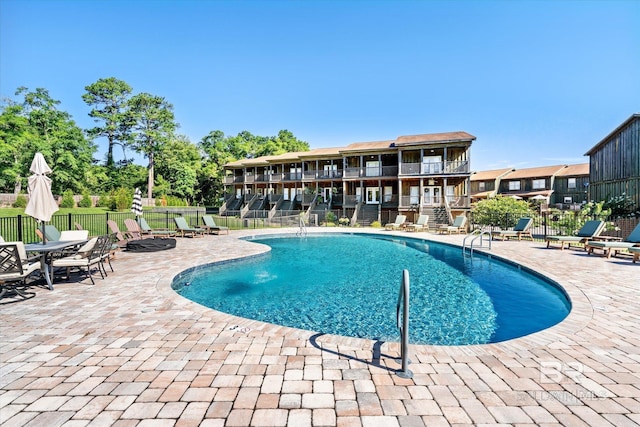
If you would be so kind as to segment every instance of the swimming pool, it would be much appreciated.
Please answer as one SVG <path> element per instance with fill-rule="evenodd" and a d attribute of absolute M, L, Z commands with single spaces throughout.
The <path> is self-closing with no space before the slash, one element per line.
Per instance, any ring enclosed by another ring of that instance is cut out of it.
<path fill-rule="evenodd" d="M 498 342 L 530 334 L 552 326 L 566 317 L 570 310 L 568 297 L 559 286 L 518 266 L 477 254 L 472 257 L 463 256 L 459 247 L 417 239 L 358 233 L 310 236 L 305 238 L 276 236 L 257 237 L 251 240 L 271 246 L 271 250 L 266 255 L 220 264 L 202 266 L 185 271 L 175 278 L 172 287 L 180 295 L 213 309 L 246 318 L 324 333 L 386 341 L 398 341 L 395 313 L 398 292 L 403 268 L 409 270 L 411 282 L 409 341 L 414 344 L 459 345 Z"/>

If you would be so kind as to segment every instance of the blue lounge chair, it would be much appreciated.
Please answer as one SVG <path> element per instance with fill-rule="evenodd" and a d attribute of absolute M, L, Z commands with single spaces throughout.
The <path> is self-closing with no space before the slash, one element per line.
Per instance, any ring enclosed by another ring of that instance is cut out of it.
<path fill-rule="evenodd" d="M 603 250 L 604 255 L 608 258 L 610 258 L 613 252 L 614 255 L 620 252 L 636 246 L 640 247 L 640 222 L 624 241 L 589 241 L 586 245 L 586 247 L 588 254 L 593 253 L 594 249 L 598 249 Z"/>
<path fill-rule="evenodd" d="M 532 241 L 533 239 L 530 228 L 533 223 L 533 219 L 525 217 L 519 219 L 518 223 L 516 224 L 512 230 L 504 230 L 494 231 L 491 233 L 493 238 L 498 238 L 502 240 L 511 238 L 516 236 L 519 241 L 524 237 L 529 237 Z"/>
<path fill-rule="evenodd" d="M 176 232 L 181 235 L 181 237 L 189 236 L 194 237 L 199 237 L 203 236 L 206 231 L 202 228 L 194 227 L 189 226 L 185 218 L 183 217 L 175 217 L 174 221 L 176 225 Z"/>
<path fill-rule="evenodd" d="M 210 233 L 220 234 L 220 232 L 225 231 L 228 235 L 229 231 L 229 228 L 225 226 L 218 226 L 215 222 L 214 218 L 210 215 L 203 215 L 202 218 L 205 225 L 202 227 Z"/>
<path fill-rule="evenodd" d="M 586 243 L 594 237 L 598 236 L 604 228 L 606 222 L 599 220 L 589 220 L 582 226 L 575 236 L 546 236 L 547 248 L 549 248 L 552 242 L 559 243 L 562 251 L 565 244 L 565 242 L 570 249 L 572 243 Z"/>

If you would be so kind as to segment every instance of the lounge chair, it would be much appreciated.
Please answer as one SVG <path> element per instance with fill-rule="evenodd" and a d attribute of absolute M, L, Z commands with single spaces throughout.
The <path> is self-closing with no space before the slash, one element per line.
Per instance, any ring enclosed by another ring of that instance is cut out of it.
<path fill-rule="evenodd" d="M 215 224 L 214 218 L 210 215 L 203 215 L 202 218 L 205 225 L 202 227 L 210 233 L 220 234 L 220 232 L 225 231 L 228 235 L 229 231 L 229 228 L 225 226 L 219 226 Z"/>
<path fill-rule="evenodd" d="M 560 249 L 563 251 L 565 242 L 570 249 L 572 243 L 585 243 L 594 237 L 598 236 L 604 228 L 606 222 L 599 220 L 589 220 L 582 226 L 575 236 L 546 236 L 547 248 L 550 248 L 551 242 L 560 243 Z"/>
<path fill-rule="evenodd" d="M 635 263 L 638 261 L 640 261 L 640 247 L 632 247 L 627 249 L 633 255 L 633 259 L 632 262 Z"/>
<path fill-rule="evenodd" d="M 176 235 L 176 231 L 168 228 L 151 228 L 144 217 L 139 217 L 139 228 L 142 235 L 150 235 L 153 237 L 159 236 L 162 237 L 172 237 Z"/>
<path fill-rule="evenodd" d="M 598 249 L 603 250 L 604 255 L 608 258 L 610 258 L 613 252 L 614 255 L 620 252 L 636 246 L 640 247 L 640 222 L 624 241 L 612 241 L 610 240 L 606 241 L 592 240 L 586 243 L 586 247 L 588 254 L 593 253 L 594 249 Z"/>
<path fill-rule="evenodd" d="M 61 233 L 57 228 L 57 227 L 51 224 L 44 225 L 46 241 L 59 241 Z M 39 226 L 35 231 L 35 232 L 42 241 L 43 238 L 42 230 Z"/>
<path fill-rule="evenodd" d="M 189 235 L 193 237 L 203 236 L 206 231 L 205 229 L 196 227 L 192 227 L 188 225 L 186 219 L 183 217 L 173 217 L 176 225 L 176 232 L 182 236 L 180 237 L 184 237 Z"/>
<path fill-rule="evenodd" d="M 36 271 L 40 270 L 41 266 L 40 262 L 29 262 L 25 248 L 24 243 L 20 241 L 14 242 L 6 242 L 0 243 L 0 298 L 4 297 L 7 293 L 14 294 L 26 299 L 35 296 L 35 293 L 24 291 L 17 286 L 21 284 L 25 285 L 27 277 Z"/>
<path fill-rule="evenodd" d="M 428 231 L 429 229 L 428 223 L 429 217 L 429 215 L 424 214 L 420 214 L 415 224 L 408 224 L 405 230 L 409 232 Z"/>
<path fill-rule="evenodd" d="M 533 223 L 533 219 L 525 217 L 519 219 L 519 220 L 512 230 L 501 230 L 492 232 L 492 238 L 498 238 L 502 240 L 508 239 L 516 236 L 519 241 L 524 237 L 529 237 L 532 241 L 533 239 L 530 228 Z"/>
<path fill-rule="evenodd" d="M 385 230 L 397 230 L 401 229 L 403 225 L 406 221 L 406 215 L 397 215 L 394 222 L 385 224 Z"/>
<path fill-rule="evenodd" d="M 114 243 L 120 248 L 125 248 L 129 240 L 134 240 L 133 236 L 127 232 L 122 232 L 116 222 L 112 220 L 107 220 L 107 224 L 110 231 L 113 237 Z"/>
<path fill-rule="evenodd" d="M 455 219 L 452 225 L 441 225 L 437 230 L 440 235 L 445 233 L 449 234 L 456 233 L 466 233 L 466 224 L 467 218 L 463 215 L 458 215 Z"/>

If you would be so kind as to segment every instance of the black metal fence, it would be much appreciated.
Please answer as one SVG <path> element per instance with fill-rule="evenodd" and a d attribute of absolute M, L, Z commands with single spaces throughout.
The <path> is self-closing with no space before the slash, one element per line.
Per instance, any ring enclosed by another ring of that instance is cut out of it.
<path fill-rule="evenodd" d="M 531 228 L 532 235 L 537 239 L 543 239 L 548 236 L 559 235 L 574 235 L 584 224 L 588 220 L 605 220 L 605 228 L 600 234 L 604 236 L 613 236 L 625 239 L 640 222 L 640 218 L 604 218 L 597 216 L 585 216 L 571 211 L 567 211 L 559 213 L 550 213 L 544 212 L 532 216 L 533 220 L 533 224 Z M 512 228 L 518 221 L 521 217 L 509 214 L 495 215 L 488 218 L 484 216 L 480 217 L 472 212 L 469 217 L 470 231 L 477 229 L 484 229 L 488 231 L 502 230 Z"/>
<path fill-rule="evenodd" d="M 277 215 L 270 219 L 260 217 L 252 218 L 241 218 L 237 215 L 218 215 L 217 210 L 207 210 L 203 208 L 177 208 L 160 211 L 144 211 L 144 218 L 152 228 L 176 229 L 173 218 L 180 216 L 186 218 L 189 224 L 195 226 L 202 224 L 202 214 L 213 214 L 216 224 L 234 229 L 256 229 L 268 227 L 290 227 L 295 224 L 290 219 L 296 215 Z M 60 231 L 76 229 L 76 223 L 80 228 L 88 230 L 91 237 L 109 233 L 107 220 L 114 220 L 122 231 L 126 230 L 124 219 L 136 217 L 130 212 L 106 212 L 102 214 L 69 214 L 54 215 L 49 223 L 55 225 Z M 535 239 L 542 239 L 551 235 L 574 235 L 588 219 L 602 219 L 585 217 L 572 212 L 552 214 L 544 213 L 532 216 L 534 220 L 531 231 Z M 7 241 L 39 242 L 35 231 L 38 224 L 32 217 L 26 215 L 19 215 L 15 217 L 0 217 L 0 235 Z M 480 218 L 472 212 L 469 216 L 470 231 L 481 228 L 490 231 L 512 228 L 520 217 L 513 215 L 498 215 L 492 218 Z M 640 218 L 608 218 L 602 235 L 626 238 L 640 221 Z M 314 221 L 307 225 L 320 225 L 326 220 L 324 216 L 314 215 Z M 395 215 L 387 213 L 381 224 L 389 223 Z M 342 210 L 331 211 L 339 219 L 342 214 Z"/>

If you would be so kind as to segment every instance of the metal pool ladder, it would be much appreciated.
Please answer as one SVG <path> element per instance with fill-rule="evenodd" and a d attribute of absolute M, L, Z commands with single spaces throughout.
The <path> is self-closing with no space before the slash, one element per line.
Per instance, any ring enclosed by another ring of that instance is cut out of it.
<path fill-rule="evenodd" d="M 306 237 L 307 235 L 307 230 L 303 215 L 300 215 L 299 220 L 299 229 L 296 233 L 296 236 L 301 237 Z"/>
<path fill-rule="evenodd" d="M 413 372 L 408 369 L 408 365 L 410 361 L 408 357 L 409 333 L 409 299 L 410 289 L 409 272 L 405 268 L 403 271 L 403 276 L 399 292 L 396 313 L 397 326 L 400 332 L 401 338 L 401 370 L 397 372 L 397 375 L 402 378 L 409 379 L 413 377 Z M 401 316 L 399 311 L 402 305 L 402 325 L 400 320 Z"/>
<path fill-rule="evenodd" d="M 478 247 L 484 247 L 484 241 L 483 237 L 487 236 L 488 247 L 489 251 L 491 248 L 492 236 L 490 232 L 483 229 L 476 229 L 470 234 L 466 236 L 463 240 L 462 250 L 464 255 L 466 253 L 467 243 L 467 239 L 471 238 L 469 246 L 469 254 L 473 256 L 474 244 L 476 240 L 480 239 L 480 243 Z"/>

